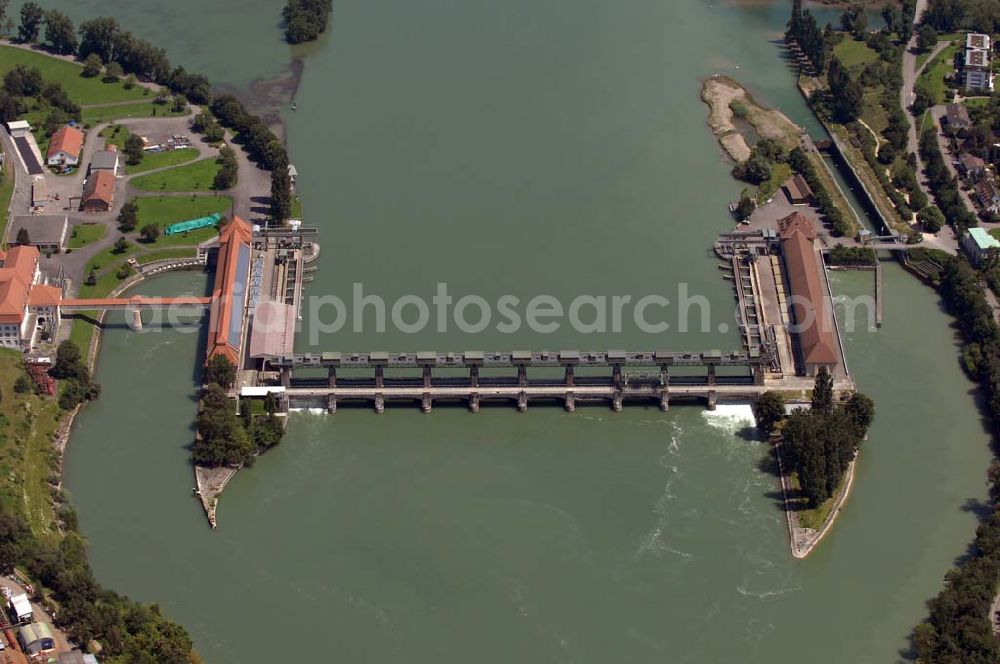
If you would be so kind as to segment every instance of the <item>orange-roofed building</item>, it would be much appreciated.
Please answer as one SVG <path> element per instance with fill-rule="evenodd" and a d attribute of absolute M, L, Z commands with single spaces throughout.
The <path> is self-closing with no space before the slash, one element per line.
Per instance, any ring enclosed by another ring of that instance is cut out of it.
<path fill-rule="evenodd" d="M 36 318 L 36 325 L 48 330 L 53 339 L 56 332 L 61 321 L 61 316 L 59 306 L 63 296 L 62 290 L 58 286 L 43 284 L 36 284 L 30 289 L 29 298 L 29 314 L 33 314 Z"/>
<path fill-rule="evenodd" d="M 29 296 L 33 285 L 40 275 L 38 267 L 39 255 L 38 249 L 32 246 L 25 245 L 12 248 L 7 254 L 0 269 L 0 347 L 20 348 L 24 339 L 29 336 Z"/>
<path fill-rule="evenodd" d="M 84 133 L 76 128 L 65 124 L 52 135 L 46 157 L 47 164 L 51 166 L 78 165 L 84 140 Z"/>
<path fill-rule="evenodd" d="M 800 362 L 808 376 L 814 376 L 824 367 L 832 373 L 838 363 L 833 316 L 822 280 L 820 260 L 814 244 L 816 237 L 815 225 L 799 212 L 779 220 L 779 226 L 785 270 L 791 293 L 791 308 L 798 341 Z"/>
<path fill-rule="evenodd" d="M 225 356 L 234 366 L 239 367 L 241 363 L 244 317 L 248 296 L 253 228 L 239 217 L 235 217 L 220 230 L 218 257 L 210 313 L 207 359 L 220 355 Z"/>
<path fill-rule="evenodd" d="M 106 170 L 96 170 L 87 180 L 81 202 L 81 209 L 88 212 L 105 212 L 110 210 L 114 196 L 115 176 L 113 172 Z"/>

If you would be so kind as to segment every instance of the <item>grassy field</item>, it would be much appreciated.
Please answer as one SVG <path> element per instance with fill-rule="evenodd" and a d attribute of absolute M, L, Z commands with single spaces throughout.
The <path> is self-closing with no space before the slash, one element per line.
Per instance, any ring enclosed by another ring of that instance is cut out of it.
<path fill-rule="evenodd" d="M 134 243 L 129 242 L 125 251 L 121 253 L 114 253 L 114 247 L 108 247 L 99 252 L 88 261 L 84 271 L 85 278 L 92 270 L 99 272 L 111 265 L 123 262 L 125 258 L 139 251 L 139 246 Z"/>
<path fill-rule="evenodd" d="M 72 322 L 71 332 L 69 337 L 80 349 L 82 354 L 86 356 L 89 347 L 96 327 L 88 321 L 81 318 L 75 318 Z M 85 315 L 96 320 L 97 312 L 78 312 L 78 315 Z"/>
<path fill-rule="evenodd" d="M 190 247 L 180 247 L 172 249 L 155 250 L 137 256 L 137 263 L 144 265 L 156 261 L 162 260 L 184 258 L 194 258 L 197 253 L 197 249 Z"/>
<path fill-rule="evenodd" d="M 772 169 L 770 178 L 759 186 L 757 195 L 758 203 L 762 204 L 771 197 L 792 174 L 791 168 L 788 164 L 780 163 L 776 163 Z"/>
<path fill-rule="evenodd" d="M 193 148 L 161 152 L 145 152 L 141 163 L 133 165 L 125 164 L 125 172 L 131 175 L 145 172 L 150 170 L 182 164 L 195 159 L 201 154 L 199 150 Z M 110 142 L 122 147 L 131 133 L 125 125 L 110 125 L 102 130 L 100 135 Z"/>
<path fill-rule="evenodd" d="M 878 136 L 879 143 L 884 142 L 881 135 L 888 125 L 888 117 L 885 106 L 883 102 L 883 96 L 884 88 L 878 87 L 865 90 L 863 107 L 861 118 Z"/>
<path fill-rule="evenodd" d="M 958 47 L 952 44 L 935 57 L 920 76 L 917 86 L 926 86 L 935 104 L 944 103 L 947 90 L 944 78 L 953 72 L 953 61 Z"/>
<path fill-rule="evenodd" d="M 51 440 L 60 416 L 60 411 L 54 399 L 38 397 L 33 394 L 19 395 L 14 392 L 13 384 L 23 372 L 21 353 L 3 348 L 0 352 L 0 390 L 4 397 L 0 402 L 0 489 L 0 502 L 25 516 L 35 535 L 55 534 L 55 521 L 48 480 L 55 468 L 55 457 Z"/>
<path fill-rule="evenodd" d="M 171 192 L 210 191 L 216 174 L 220 168 L 215 159 L 201 159 L 194 163 L 136 178 L 130 182 L 134 188 L 141 191 L 156 192 Z M 183 152 L 195 152 L 192 150 L 184 150 Z M 173 153 L 158 153 L 168 155 Z"/>
<path fill-rule="evenodd" d="M 960 38 L 964 38 L 964 33 L 947 33 L 947 34 L 938 34 L 938 41 L 941 42 L 943 41 L 950 42 Z M 918 55 L 916 61 L 916 68 L 918 72 L 930 56 L 930 52 L 923 52 Z"/>
<path fill-rule="evenodd" d="M 839 484 L 833 495 L 818 507 L 811 509 L 807 508 L 807 500 L 800 498 L 789 499 L 791 503 L 796 504 L 801 508 L 796 513 L 800 526 L 818 531 L 826 521 L 835 504 L 845 487 L 844 477 Z M 793 494 L 799 493 L 800 488 L 798 478 L 796 474 L 792 473 L 789 484 Z"/>
<path fill-rule="evenodd" d="M 81 248 L 92 242 L 99 240 L 106 234 L 107 228 L 104 224 L 78 224 L 73 226 L 70 238 L 68 242 L 68 246 L 74 249 Z"/>
<path fill-rule="evenodd" d="M 159 116 L 180 116 L 189 114 L 189 110 L 179 113 L 171 113 L 170 104 L 163 105 L 150 102 L 139 102 L 134 104 L 100 107 L 84 108 L 82 112 L 82 122 L 86 125 L 92 126 L 102 123 L 125 118 L 135 118 Z"/>
<path fill-rule="evenodd" d="M 228 216 L 232 202 L 229 197 L 219 196 L 173 196 L 171 197 L 141 197 L 136 199 L 139 207 L 139 228 L 151 222 L 163 228 L 174 223 L 209 215 L 218 212 Z M 159 247 L 197 244 L 212 237 L 218 233 L 217 228 L 209 227 L 182 234 L 159 237 L 150 247 Z"/>
<path fill-rule="evenodd" d="M 17 158 L 16 155 L 6 155 L 5 164 L 0 175 L 0 208 L 4 213 L 0 219 L 0 238 L 1 240 L 5 232 L 8 216 L 5 212 L 9 209 L 14 187 L 14 183 L 13 160 Z"/>
<path fill-rule="evenodd" d="M 841 42 L 834 47 L 834 54 L 840 60 L 843 65 L 849 69 L 859 69 L 879 58 L 878 54 L 863 41 L 856 40 L 847 35 Z"/>
<path fill-rule="evenodd" d="M 194 160 L 199 156 L 200 152 L 195 149 L 183 149 L 164 152 L 149 152 L 145 153 L 143 159 L 139 164 L 133 165 L 126 165 L 126 172 L 129 174 L 136 174 L 160 168 L 178 165 Z"/>
<path fill-rule="evenodd" d="M 0 76 L 20 64 L 40 69 L 45 82 L 59 82 L 74 101 L 82 105 L 110 103 L 141 99 L 149 94 L 145 88 L 137 86 L 130 90 L 125 89 L 123 81 L 112 83 L 104 83 L 100 77 L 88 78 L 81 76 L 82 66 L 46 55 L 10 46 L 0 46 Z"/>

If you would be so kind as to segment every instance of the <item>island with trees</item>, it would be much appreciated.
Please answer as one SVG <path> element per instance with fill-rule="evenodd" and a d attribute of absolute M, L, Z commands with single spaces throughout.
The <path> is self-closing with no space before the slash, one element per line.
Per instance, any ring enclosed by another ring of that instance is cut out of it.
<path fill-rule="evenodd" d="M 289 0 L 283 10 L 283 16 L 286 41 L 291 44 L 297 44 L 316 40 L 326 30 L 332 10 L 332 0 Z"/>
<path fill-rule="evenodd" d="M 772 440 L 783 493 L 792 553 L 797 559 L 806 557 L 829 530 L 849 493 L 853 477 L 855 459 L 875 415 L 874 402 L 864 394 L 857 392 L 838 402 L 834 393 L 832 376 L 824 369 L 817 375 L 809 407 L 787 407 L 782 393 L 775 391 L 764 392 L 752 405 L 757 426 L 764 436 Z"/>

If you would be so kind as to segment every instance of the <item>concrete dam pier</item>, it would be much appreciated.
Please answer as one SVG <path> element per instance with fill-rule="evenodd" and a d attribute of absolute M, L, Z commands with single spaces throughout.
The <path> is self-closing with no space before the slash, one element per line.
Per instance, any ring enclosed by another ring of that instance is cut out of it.
<path fill-rule="evenodd" d="M 272 374 L 280 386 L 262 388 L 280 394 L 287 408 L 324 408 L 333 414 L 341 402 L 369 403 L 380 414 L 389 403 L 418 404 L 424 412 L 431 412 L 434 402 L 465 404 L 475 413 L 484 402 L 507 402 L 526 412 L 529 402 L 559 403 L 572 412 L 578 402 L 604 402 L 617 412 L 626 404 L 656 404 L 665 411 L 672 400 L 702 401 L 713 409 L 718 401 L 748 401 L 763 392 L 765 362 L 758 349 L 740 352 L 707 351 L 698 353 L 605 351 L 593 352 L 570 351 L 548 352 L 517 351 L 488 353 L 473 350 L 459 353 L 333 353 L 288 355 L 267 360 L 264 374 Z M 420 375 L 391 375 L 399 372 L 413 374 L 416 369 Z M 529 369 L 540 375 L 529 378 Z"/>

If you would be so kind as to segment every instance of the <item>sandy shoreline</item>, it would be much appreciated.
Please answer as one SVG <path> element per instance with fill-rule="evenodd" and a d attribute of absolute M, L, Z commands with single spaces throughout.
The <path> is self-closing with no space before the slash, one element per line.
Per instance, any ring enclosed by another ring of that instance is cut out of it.
<path fill-rule="evenodd" d="M 735 106 L 741 107 L 741 118 L 752 126 L 758 137 L 775 140 L 790 150 L 799 144 L 802 130 L 786 116 L 778 110 L 765 107 L 758 103 L 744 87 L 731 78 L 716 75 L 703 81 L 701 95 L 702 100 L 709 106 L 708 126 L 729 157 L 736 162 L 745 161 L 750 155 L 750 147 L 746 139 L 737 129 Z"/>

